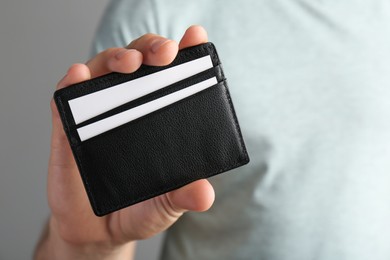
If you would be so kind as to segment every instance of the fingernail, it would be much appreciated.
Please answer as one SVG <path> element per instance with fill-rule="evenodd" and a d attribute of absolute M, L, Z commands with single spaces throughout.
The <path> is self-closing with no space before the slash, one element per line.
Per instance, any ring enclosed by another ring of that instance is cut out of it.
<path fill-rule="evenodd" d="M 154 53 L 156 53 L 159 49 L 159 48 L 171 40 L 167 39 L 163 39 L 161 40 L 156 40 L 156 41 L 152 43 L 151 47 L 151 51 Z"/>

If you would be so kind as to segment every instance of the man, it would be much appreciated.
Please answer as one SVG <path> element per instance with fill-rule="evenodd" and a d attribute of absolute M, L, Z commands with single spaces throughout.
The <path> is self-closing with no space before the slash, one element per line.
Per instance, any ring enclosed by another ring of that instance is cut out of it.
<path fill-rule="evenodd" d="M 180 189 L 100 218 L 94 216 L 90 207 L 55 107 L 52 102 L 53 119 L 52 151 L 49 165 L 48 194 L 52 212 L 46 234 L 37 249 L 37 255 L 44 259 L 131 259 L 136 240 L 149 237 L 164 230 L 175 223 L 168 231 L 162 254 L 163 259 L 312 259 L 353 260 L 390 258 L 390 229 L 387 223 L 390 218 L 390 123 L 390 90 L 388 86 L 390 82 L 390 31 L 388 25 L 390 18 L 390 8 L 387 1 L 351 1 L 333 2 L 300 0 L 290 1 L 206 1 L 151 0 L 147 1 L 113 1 L 108 8 L 96 37 L 94 51 L 97 55 L 85 64 L 75 64 L 58 84 L 59 88 L 113 71 L 128 73 L 134 71 L 143 63 L 151 65 L 165 65 L 172 61 L 179 49 L 208 41 L 205 29 L 194 25 L 186 31 L 178 44 L 161 36 L 144 33 L 153 32 L 177 40 L 189 24 L 203 24 L 208 30 L 211 39 L 216 45 L 222 60 L 251 160 L 250 165 L 210 179 L 212 185 L 206 180 L 197 181 Z M 207 212 L 199 213 L 186 211 L 204 211 L 212 207 Z"/>

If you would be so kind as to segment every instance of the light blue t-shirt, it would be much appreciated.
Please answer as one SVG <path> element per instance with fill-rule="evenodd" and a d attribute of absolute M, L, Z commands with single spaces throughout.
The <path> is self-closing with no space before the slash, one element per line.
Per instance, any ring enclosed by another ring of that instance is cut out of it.
<path fill-rule="evenodd" d="M 169 230 L 163 248 L 162 259 L 172 260 L 197 259 L 239 260 L 244 259 L 283 260 L 390 260 L 390 0 L 344 0 L 336 1 L 314 0 L 186 0 L 144 0 L 134 1 L 117 0 L 110 4 L 98 30 L 94 47 L 95 52 L 114 46 L 123 46 L 145 33 L 152 32 L 178 40 L 189 25 L 200 24 L 207 29 L 210 41 L 215 43 L 222 61 L 251 161 L 249 165 L 210 179 L 216 190 L 216 200 L 212 209 L 204 213 L 187 213 Z"/>

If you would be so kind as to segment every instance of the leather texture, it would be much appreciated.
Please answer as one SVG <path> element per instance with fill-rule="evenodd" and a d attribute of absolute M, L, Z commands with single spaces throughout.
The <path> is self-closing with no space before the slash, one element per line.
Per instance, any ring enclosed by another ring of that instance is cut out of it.
<path fill-rule="evenodd" d="M 220 62 L 213 43 L 207 43 L 182 50 L 170 65 L 162 67 L 142 66 L 137 72 L 130 74 L 113 73 L 56 91 L 54 98 L 59 112 L 93 210 L 98 217 L 178 188 L 196 180 L 209 177 L 243 165 L 249 162 L 248 156 Z M 75 124 L 68 104 L 68 100 L 162 70 L 207 55 L 211 55 L 214 67 L 184 80 L 111 110 L 78 125 Z M 159 110 L 101 134 L 85 141 L 81 142 L 77 133 L 76 128 L 96 121 L 155 99 L 204 80 L 214 75 L 218 80 L 218 84 Z"/>

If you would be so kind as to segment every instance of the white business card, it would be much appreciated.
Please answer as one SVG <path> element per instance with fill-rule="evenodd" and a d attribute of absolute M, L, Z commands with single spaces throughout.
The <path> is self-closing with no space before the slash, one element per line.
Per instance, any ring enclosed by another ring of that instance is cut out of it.
<path fill-rule="evenodd" d="M 109 117 L 95 122 L 77 129 L 81 142 L 100 134 L 144 116 L 181 100 L 185 98 L 195 94 L 212 86 L 218 83 L 217 79 L 218 78 L 214 77 L 198 83 L 177 91 L 154 100 Z"/>
<path fill-rule="evenodd" d="M 168 86 L 174 83 L 199 73 L 213 67 L 211 56 L 209 55 L 157 72 L 123 83 L 89 94 L 69 100 L 69 104 L 75 123 L 78 124 L 101 114 L 121 105 Z"/>

